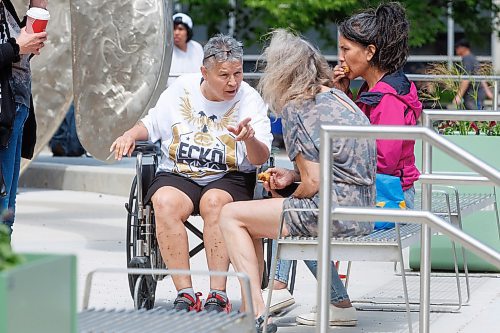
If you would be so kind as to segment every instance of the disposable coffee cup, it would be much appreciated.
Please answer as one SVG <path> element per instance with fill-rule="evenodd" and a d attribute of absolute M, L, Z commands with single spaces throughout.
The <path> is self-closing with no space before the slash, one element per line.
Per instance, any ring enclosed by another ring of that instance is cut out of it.
<path fill-rule="evenodd" d="M 42 8 L 32 7 L 26 12 L 27 18 L 26 31 L 29 33 L 38 33 L 46 30 L 47 24 L 50 18 L 50 15 L 48 11 Z"/>

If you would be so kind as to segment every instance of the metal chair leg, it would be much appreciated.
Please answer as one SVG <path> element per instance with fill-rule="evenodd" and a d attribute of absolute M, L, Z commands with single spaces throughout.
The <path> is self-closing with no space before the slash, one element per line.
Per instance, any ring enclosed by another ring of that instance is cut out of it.
<path fill-rule="evenodd" d="M 348 289 L 348 285 L 350 276 L 351 268 L 352 261 L 348 261 L 348 265 L 346 275 L 345 283 L 345 287 L 346 291 Z"/>
<path fill-rule="evenodd" d="M 293 295 L 295 283 L 296 276 L 297 260 L 293 260 L 292 262 L 291 273 L 291 277 L 289 281 L 289 290 L 292 295 Z"/>
<path fill-rule="evenodd" d="M 462 300 L 461 287 L 457 255 L 456 250 L 456 246 L 455 242 L 451 241 L 452 246 L 452 250 L 454 262 L 454 267 L 456 280 L 458 299 L 458 306 L 456 311 L 459 311 L 462 306 Z M 445 198 L 448 211 L 448 216 L 449 220 L 452 225 L 454 224 L 458 227 L 458 223 L 452 215 L 451 205 L 450 200 L 449 193 L 445 193 Z M 457 207 L 457 211 L 459 211 L 458 193 L 455 188 L 455 194 Z"/>
<path fill-rule="evenodd" d="M 405 300 L 407 316 L 409 328 L 409 332 L 411 333 L 413 332 L 412 327 L 411 313 L 410 308 L 408 292 L 406 276 L 404 268 L 404 264 L 403 257 L 401 241 L 399 225 L 400 224 L 396 223 L 395 227 L 397 235 L 398 251 L 399 258 L 399 262 L 401 267 L 401 273 L 403 285 L 403 289 Z"/>
<path fill-rule="evenodd" d="M 496 216 L 497 230 L 499 239 L 500 241 L 500 221 L 498 207 L 496 193 L 496 188 L 494 187 L 493 186 L 494 204 L 493 203 Z"/>
<path fill-rule="evenodd" d="M 461 309 L 462 305 L 461 285 L 459 272 L 458 261 L 456 251 L 456 247 L 455 242 L 452 241 L 452 249 L 454 261 L 454 267 L 456 279 L 457 288 L 458 300 L 458 306 L 456 310 L 457 312 Z"/>
<path fill-rule="evenodd" d="M 467 298 L 464 304 L 468 304 L 470 302 L 471 296 L 471 292 L 469 274 L 468 268 L 465 248 L 462 246 L 461 248 L 463 263 L 465 277 Z M 460 230 L 463 230 L 462 220 L 460 210 L 461 212 L 460 205 L 459 194 L 457 189 L 453 187 L 452 188 L 454 191 L 455 195 L 457 211 L 456 219 L 453 219 L 451 215 L 450 216 L 450 222 L 451 222 L 457 226 Z"/>
<path fill-rule="evenodd" d="M 279 247 L 280 245 L 278 241 L 277 245 L 273 252 L 272 262 L 269 277 L 268 292 L 268 296 L 266 302 L 266 306 L 264 315 L 263 332 L 265 332 L 267 327 L 267 323 L 270 315 L 270 309 L 272 297 L 272 293 L 274 288 L 274 282 L 276 275 L 277 264 L 278 260 Z"/>

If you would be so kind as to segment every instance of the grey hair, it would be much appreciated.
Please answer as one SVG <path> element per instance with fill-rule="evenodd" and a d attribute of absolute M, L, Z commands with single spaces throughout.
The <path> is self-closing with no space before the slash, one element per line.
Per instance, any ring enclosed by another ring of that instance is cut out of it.
<path fill-rule="evenodd" d="M 258 84 L 257 88 L 265 101 L 273 112 L 279 115 L 282 111 L 285 104 L 291 101 L 301 101 L 314 98 L 316 94 L 321 91 L 321 86 L 325 86 L 332 87 L 331 75 L 332 75 L 331 69 L 323 55 L 307 41 L 296 35 L 284 29 L 278 29 L 270 33 L 272 38 L 269 45 L 264 51 L 263 56 L 266 62 L 263 74 Z"/>
<path fill-rule="evenodd" d="M 226 51 L 232 51 L 227 54 L 227 59 L 223 61 L 224 62 L 228 61 L 231 62 L 243 62 L 243 52 L 242 43 L 238 41 L 231 36 L 222 34 L 217 34 L 209 39 L 205 45 L 203 49 L 204 53 L 204 57 L 203 64 L 206 68 L 210 68 L 217 62 L 222 62 L 216 59 L 213 55 Z"/>
<path fill-rule="evenodd" d="M 408 42 L 410 25 L 406 17 L 405 9 L 400 3 L 394 2 L 380 4 L 376 9 L 368 9 L 345 20 L 339 26 L 339 31 L 341 35 L 347 39 L 365 46 L 373 45 L 377 48 L 374 55 L 370 62 L 372 65 L 390 73 L 394 72 L 402 68 L 406 62 L 409 55 L 409 46 Z"/>

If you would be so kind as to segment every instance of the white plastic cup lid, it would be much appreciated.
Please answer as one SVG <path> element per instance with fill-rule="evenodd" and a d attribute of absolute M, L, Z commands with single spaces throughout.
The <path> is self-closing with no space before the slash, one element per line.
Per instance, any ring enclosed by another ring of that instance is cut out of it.
<path fill-rule="evenodd" d="M 34 7 L 30 8 L 29 8 L 26 14 L 28 16 L 35 19 L 42 20 L 47 20 L 47 22 L 50 18 L 50 15 L 48 11 L 42 8 Z"/>

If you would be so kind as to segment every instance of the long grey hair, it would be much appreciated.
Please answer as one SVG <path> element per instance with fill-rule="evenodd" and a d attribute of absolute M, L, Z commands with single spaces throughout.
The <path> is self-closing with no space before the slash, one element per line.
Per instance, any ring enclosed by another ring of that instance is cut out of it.
<path fill-rule="evenodd" d="M 314 47 L 308 42 L 302 38 L 284 29 L 278 29 L 270 33 L 271 39 L 269 46 L 265 49 L 262 57 L 264 58 L 261 62 L 265 62 L 265 66 L 262 77 L 259 82 L 257 88 L 266 102 L 274 113 L 280 114 L 285 104 L 293 100 L 297 101 L 311 99 L 321 91 L 321 86 L 325 86 L 332 87 L 331 75 L 332 75 L 331 69 L 323 55 Z"/>

